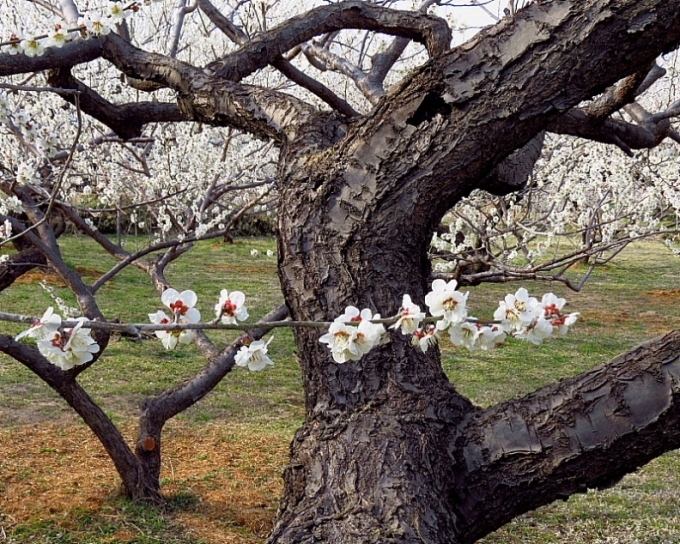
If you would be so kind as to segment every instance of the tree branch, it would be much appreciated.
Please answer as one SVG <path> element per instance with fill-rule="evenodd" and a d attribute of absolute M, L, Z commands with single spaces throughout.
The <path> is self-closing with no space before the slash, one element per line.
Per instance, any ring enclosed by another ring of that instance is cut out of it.
<path fill-rule="evenodd" d="M 546 127 L 550 132 L 561 134 L 567 134 L 605 143 L 617 145 L 623 149 L 627 154 L 631 155 L 631 149 L 642 149 L 655 147 L 669 135 L 670 124 L 665 118 L 655 122 L 651 119 L 643 124 L 634 124 L 610 118 L 603 120 L 596 115 L 590 115 L 585 109 L 575 108 L 563 115 L 552 120 Z"/>
<path fill-rule="evenodd" d="M 60 48 L 51 47 L 46 49 L 43 55 L 31 57 L 22 54 L 12 55 L 5 53 L 0 53 L 0 76 L 5 76 L 61 68 L 67 68 L 94 60 L 102 56 L 103 48 L 103 39 L 93 38 L 85 41 L 74 41 L 66 44 Z"/>
<path fill-rule="evenodd" d="M 654 68 L 658 66 L 655 61 L 649 69 L 642 70 L 622 80 L 615 85 L 609 88 L 599 97 L 585 108 L 587 114 L 599 120 L 603 120 L 626 105 L 632 103 L 639 94 L 638 88 L 647 81 L 650 74 L 656 75 L 658 73 Z"/>
<path fill-rule="evenodd" d="M 17 279 L 31 270 L 39 266 L 47 266 L 47 260 L 42 252 L 37 248 L 29 248 L 10 256 L 8 261 L 0 263 L 0 292 L 11 286 Z"/>
<path fill-rule="evenodd" d="M 383 52 L 375 54 L 372 59 L 372 65 L 368 77 L 372 80 L 373 84 L 382 86 L 387 75 L 411 41 L 406 38 L 399 37 L 394 39 L 388 48 Z M 420 13 L 426 14 L 428 9 L 434 4 L 439 2 L 435 0 L 424 0 L 418 9 Z"/>
<path fill-rule="evenodd" d="M 214 355 L 205 367 L 193 378 L 175 389 L 166 391 L 158 397 L 146 400 L 140 422 L 140 428 L 149 427 L 161 427 L 167 420 L 190 407 L 211 391 L 234 366 L 234 359 L 237 352 L 243 344 L 239 339 L 219 353 Z M 278 322 L 288 317 L 288 310 L 284 304 L 265 316 L 261 321 L 262 327 L 249 331 L 249 336 L 255 340 L 260 339 L 272 329 L 267 327 L 267 322 Z M 148 433 L 153 435 L 152 430 Z"/>
<path fill-rule="evenodd" d="M 98 438 L 109 454 L 127 489 L 132 492 L 139 484 L 139 465 L 133 453 L 127 445 L 120 432 L 100 407 L 91 398 L 75 379 L 78 367 L 65 372 L 49 362 L 33 347 L 16 342 L 10 335 L 0 335 L 0 350 L 21 363 L 38 376 L 63 398 L 82 418 Z"/>
<path fill-rule="evenodd" d="M 360 68 L 346 59 L 332 52 L 328 48 L 315 44 L 303 44 L 301 47 L 308 59 L 314 58 L 322 63 L 325 70 L 333 70 L 342 74 L 350 78 L 366 98 L 374 105 L 386 94 L 381 83 L 377 83 L 371 78 Z"/>
<path fill-rule="evenodd" d="M 124 140 L 141 136 L 145 125 L 154 122 L 177 122 L 191 120 L 175 104 L 151 102 L 142 102 L 122 104 L 117 105 L 110 102 L 80 81 L 73 77 L 68 67 L 49 71 L 47 80 L 49 84 L 62 89 L 72 89 L 79 93 L 79 103 L 82 111 L 106 125 L 117 135 Z M 75 101 L 73 96 L 67 95 L 63 98 L 73 105 Z"/>
<path fill-rule="evenodd" d="M 348 117 L 355 117 L 359 114 L 344 100 L 339 97 L 327 87 L 298 69 L 291 62 L 280 56 L 271 61 L 273 66 L 292 81 L 311 92 L 320 98 L 336 111 Z M 207 0 L 198 0 L 198 4 L 201 10 L 207 15 L 211 22 L 234 42 L 242 45 L 248 42 L 248 36 L 227 18 L 219 12 L 216 7 Z"/>
<path fill-rule="evenodd" d="M 541 131 L 524 146 L 516 150 L 495 167 L 493 171 L 482 181 L 479 188 L 495 195 L 504 195 L 520 190 L 524 188 L 542 152 L 545 132 Z"/>
<path fill-rule="evenodd" d="M 325 33 L 346 29 L 359 29 L 370 30 L 408 38 L 424 44 L 433 58 L 450 48 L 451 34 L 446 22 L 439 18 L 424 14 L 383 8 L 367 2 L 350 1 L 316 8 L 300 16 L 292 18 L 278 27 L 255 38 L 239 50 L 218 61 L 209 64 L 205 68 L 222 77 L 236 81 L 272 63 L 274 59 L 300 44 Z"/>
<path fill-rule="evenodd" d="M 493 529 L 489 524 L 499 527 L 518 515 L 552 501 L 594 488 L 605 488 L 615 484 L 625 475 L 665 452 L 680 447 L 680 332 L 676 330 L 617 357 L 609 363 L 580 375 L 548 386 L 522 398 L 502 403 L 480 412 L 471 419 L 460 441 L 456 458 L 462 460 L 456 485 L 470 496 L 461 515 L 467 527 L 463 532 L 469 542 Z M 501 491 L 505 488 L 515 490 L 511 497 Z M 498 475 L 490 481 L 487 476 L 490 471 Z"/>
<path fill-rule="evenodd" d="M 272 139 L 280 145 L 301 136 L 310 143 L 328 140 L 327 134 L 336 139 L 344 135 L 344 122 L 324 113 L 298 99 L 286 94 L 258 87 L 245 85 L 206 75 L 203 71 L 179 60 L 140 50 L 115 35 L 108 35 L 106 41 L 103 56 L 125 74 L 161 83 L 177 91 L 180 110 L 190 119 L 216 126 L 229 126 L 266 140 Z"/>
<path fill-rule="evenodd" d="M 280 56 L 271 64 L 289 79 L 318 97 L 335 110 L 349 118 L 357 117 L 359 114 L 349 103 L 338 96 L 327 87 L 297 68 L 291 63 Z"/>

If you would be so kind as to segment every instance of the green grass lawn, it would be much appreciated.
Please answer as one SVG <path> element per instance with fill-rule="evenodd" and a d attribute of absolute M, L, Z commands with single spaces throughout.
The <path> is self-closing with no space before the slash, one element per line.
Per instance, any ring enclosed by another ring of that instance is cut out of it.
<path fill-rule="evenodd" d="M 584 371 L 649 338 L 679 326 L 680 276 L 676 273 L 680 262 L 669 256 L 661 244 L 647 243 L 638 245 L 593 275 L 582 293 L 572 293 L 560 284 L 526 284 L 535 297 L 549 290 L 568 299 L 570 311 L 580 311 L 583 316 L 568 337 L 552 340 L 538 347 L 514 339 L 493 352 L 454 351 L 446 342 L 442 347 L 444 369 L 461 392 L 484 407 L 529 392 L 552 381 Z M 569 501 L 544 507 L 517 520 L 483 541 L 487 543 L 680 543 L 680 456 L 673 451 L 629 476 L 613 489 L 571 497 Z M 218 429 L 228 438 L 230 425 L 238 422 L 238 437 L 267 433 L 280 441 L 288 441 L 303 418 L 303 398 L 291 332 L 278 329 L 269 350 L 277 365 L 257 374 L 236 368 L 208 397 L 178 417 L 178 423 L 195 432 Z M 167 352 L 159 342 L 115 338 L 100 361 L 80 378 L 82 383 L 116 423 L 133 424 L 141 400 L 191 377 L 204 363 L 193 345 Z M 276 277 L 276 258 L 266 256 L 266 250 L 276 250 L 273 239 L 239 239 L 233 244 L 205 242 L 169 268 L 167 278 L 179 290 L 195 290 L 204 319 L 212 319 L 214 305 L 222 288 L 245 291 L 252 321 L 283 302 Z M 88 510 L 70 520 L 77 526 L 77 541 L 52 522 L 38 520 L 17 522 L 3 518 L 2 499 L 7 486 L 0 479 L 0 527 L 6 527 L 7 542 L 159 542 L 196 543 L 205 541 L 182 528 L 173 512 L 157 513 L 113 498 L 96 512 Z M 64 403 L 20 364 L 0 355 L 0 428 L 21 428 L 32 425 L 72 425 L 76 420 Z M 101 289 L 98 299 L 106 316 L 129 322 L 148 321 L 147 315 L 163 307 L 144 273 L 129 267 Z M 36 274 L 0 294 L 1 311 L 40 315 L 53 301 L 39 286 Z M 64 240 L 65 259 L 92 280 L 115 263 L 86 239 L 71 237 Z M 507 284 L 473 287 L 469 299 L 472 315 L 488 318 L 504 295 L 520 286 Z M 223 542 L 257 542 L 262 537 L 239 526 L 223 528 L 237 536 Z M 128 538 L 108 529 L 107 518 L 139 528 Z M 0 322 L 1 332 L 15 334 L 24 327 Z M 219 342 L 229 341 L 234 334 L 213 331 L 209 335 Z M 190 494 L 189 510 L 201 510 L 200 496 Z M 58 295 L 74 306 L 73 299 L 60 285 L 53 285 Z M 0 459 L 0 471 L 12 466 L 12 459 Z M 129 238 L 126 242 L 131 249 L 143 241 Z M 275 497 L 270 497 L 268 508 L 275 508 Z M 279 478 L 274 471 L 266 478 Z M 252 248 L 260 253 L 251 257 Z"/>

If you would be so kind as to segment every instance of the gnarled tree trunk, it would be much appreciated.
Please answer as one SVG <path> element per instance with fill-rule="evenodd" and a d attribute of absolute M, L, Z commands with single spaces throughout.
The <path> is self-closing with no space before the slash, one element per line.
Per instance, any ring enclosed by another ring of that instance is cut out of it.
<path fill-rule="evenodd" d="M 397 334 L 357 362 L 334 364 L 316 329 L 295 330 L 305 387 L 307 419 L 293 441 L 279 516 L 268 542 L 272 544 L 397 542 L 471 543 L 530 509 L 590 488 L 607 487 L 645 462 L 680 444 L 680 332 L 673 333 L 582 375 L 545 388 L 525 397 L 482 410 L 458 393 L 444 375 L 436 348 L 425 354 L 411 347 L 409 338 Z M 280 222 L 279 271 L 287 302 L 294 320 L 330 320 L 350 304 L 394 316 L 406 292 L 422 307 L 430 265 L 425 255 L 433 229 L 440 219 L 439 206 L 420 195 L 420 181 L 432 171 L 408 162 L 409 145 L 385 149 L 374 134 L 371 145 L 342 147 L 339 152 L 294 158 L 284 173 Z M 370 141 L 363 132 L 356 141 Z M 467 185 L 460 183 L 457 199 Z M 383 134 L 395 128 L 382 125 Z"/>
<path fill-rule="evenodd" d="M 437 350 L 424 354 L 411 348 L 407 339 L 398 335 L 357 362 L 334 364 L 314 329 L 296 330 L 306 397 L 307 420 L 294 439 L 280 512 L 269 540 L 271 544 L 318 542 L 339 543 L 392 542 L 471 543 L 529 509 L 591 487 L 606 486 L 653 457 L 680 444 L 677 411 L 680 335 L 674 334 L 582 376 L 556 384 L 520 400 L 482 410 L 456 392 L 443 374 Z M 641 68 L 654 58 L 642 48 L 626 45 L 626 55 L 592 47 L 602 36 L 630 32 L 634 21 L 659 22 L 640 7 L 613 16 L 611 11 L 585 23 L 569 1 L 536 4 L 532 12 L 494 29 L 498 50 L 483 39 L 429 63 L 338 141 L 317 134 L 313 148 L 288 148 L 281 167 L 279 272 L 290 314 L 295 320 L 332 320 L 350 304 L 386 315 L 395 315 L 406 292 L 422 307 L 429 269 L 426 253 L 431 234 L 445 212 L 472 189 L 482 186 L 497 163 L 595 90 L 584 80 L 575 81 L 564 67 L 565 57 L 608 72 L 616 80 L 638 63 Z M 666 430 L 652 441 L 643 436 L 658 431 L 661 424 Z"/>
<path fill-rule="evenodd" d="M 477 540 L 525 511 L 588 488 L 609 486 L 643 463 L 680 443 L 679 407 L 680 333 L 672 334 L 590 372 L 540 390 L 527 397 L 482 410 L 457 393 L 444 375 L 436 349 L 424 354 L 410 346 L 409 339 L 399 334 L 355 363 L 335 364 L 318 339 L 320 332 L 308 328 L 296 330 L 305 387 L 307 420 L 292 443 L 292 458 L 285 475 L 285 491 L 277 523 L 268 541 L 272 544 L 314 542 L 342 543 L 389 542 L 467 543 Z M 409 193 L 409 182 L 419 175 L 416 166 L 382 179 L 342 160 L 337 168 L 317 157 L 304 169 L 291 167 L 281 198 L 286 202 L 280 221 L 280 276 L 294 320 L 333 319 L 349 304 L 393 316 L 406 292 L 422 307 L 429 267 L 426 252 L 431 231 L 439 218 L 416 205 L 418 192 Z M 362 182 L 354 186 L 347 182 L 349 170 Z M 393 156 L 403 156 L 405 149 L 394 148 Z"/>

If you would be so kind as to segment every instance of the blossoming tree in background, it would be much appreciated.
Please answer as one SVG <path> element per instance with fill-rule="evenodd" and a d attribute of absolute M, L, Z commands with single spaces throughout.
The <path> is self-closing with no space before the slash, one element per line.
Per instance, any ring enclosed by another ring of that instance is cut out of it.
<path fill-rule="evenodd" d="M 623 177 L 606 175 L 611 187 L 578 189 L 586 176 L 569 167 L 571 141 L 556 142 L 544 133 L 566 134 L 607 144 L 610 152 L 652 149 L 680 139 L 673 125 L 678 109 L 672 83 L 664 103 L 644 102 L 643 93 L 666 76 L 657 57 L 680 44 L 679 0 L 556 1 L 510 6 L 499 22 L 460 47 L 452 47 L 448 18 L 457 13 L 455 4 L 425 0 L 414 12 L 401 3 L 346 2 L 293 5 L 273 2 L 134 3 L 87 6 L 66 0 L 33 4 L 22 14 L 7 2 L 0 5 L 11 27 L 0 50 L 0 73 L 7 81 L 0 111 L 8 156 L 2 164 L 2 235 L 19 249 L 4 265 L 8 283 L 33 263 L 46 264 L 58 273 L 78 299 L 77 321 L 48 312 L 27 333 L 37 344 L 0 334 L 0 350 L 28 367 L 50 385 L 83 417 L 106 447 L 130 496 L 157 499 L 162 424 L 204 395 L 236 365 L 259 371 L 272 363 L 264 336 L 268 323 L 291 316 L 302 367 L 306 420 L 293 443 L 281 507 L 269 542 L 365 542 L 368 534 L 377 542 L 472 542 L 527 510 L 591 487 L 609 486 L 628 471 L 680 444 L 677 391 L 679 333 L 672 333 L 602 367 L 511 401 L 482 410 L 456 391 L 442 371 L 435 338 L 446 334 L 456 346 L 489 349 L 511 334 L 537 344 L 572 325 L 577 315 L 563 311 L 564 300 L 548 294 L 539 301 L 522 288 L 505 298 L 489 322 L 468 316 L 466 295 L 459 290 L 460 270 L 431 270 L 430 241 L 446 214 L 454 208 L 452 238 L 458 252 L 484 250 L 498 263 L 497 276 L 513 276 L 513 250 L 535 265 L 533 235 L 584 234 L 578 258 L 596 256 L 595 244 L 657 228 L 674 205 L 673 163 L 663 173 L 653 157 L 639 167 L 643 178 L 654 168 L 670 187 L 664 195 L 651 194 L 635 215 L 614 192 Z M 75 379 L 105 355 L 110 332 L 131 325 L 109 323 L 96 301 L 97 289 L 128 264 L 146 270 L 167 309 L 150 313 L 148 326 L 168 349 L 193 340 L 206 358 L 206 367 L 190 381 L 145 402 L 136 446 L 132 449 Z M 276 198 L 279 276 L 286 305 L 273 311 L 243 340 L 217 347 L 200 328 L 241 327 L 248 314 L 242 293 L 223 291 L 217 300 L 214 323 L 199 323 L 195 294 L 170 287 L 163 273 L 170 262 L 189 251 L 196 239 L 224 235 L 237 218 L 267 204 Z M 69 222 L 121 262 L 90 285 L 60 257 L 59 236 Z M 99 232 L 93 218 L 103 207 L 134 215 L 132 223 L 153 233 L 151 247 L 133 252 Z M 461 204 L 477 188 L 507 199 Z M 539 174 L 530 176 L 541 155 L 551 148 L 556 164 L 542 158 Z M 482 246 L 467 239 L 478 231 L 491 231 Z M 608 383 L 610 395 L 592 395 L 594 384 Z M 534 181 L 551 169 L 559 172 L 547 182 Z M 542 194 L 563 194 L 552 206 Z"/>

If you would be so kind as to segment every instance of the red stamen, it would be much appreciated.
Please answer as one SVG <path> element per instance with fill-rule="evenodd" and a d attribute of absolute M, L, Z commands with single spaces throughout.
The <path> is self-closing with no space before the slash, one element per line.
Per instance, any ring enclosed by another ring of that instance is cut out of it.
<path fill-rule="evenodd" d="M 223 313 L 229 316 L 234 316 L 235 312 L 237 308 L 237 305 L 229 299 L 224 303 L 223 308 Z"/>
<path fill-rule="evenodd" d="M 173 312 L 174 314 L 185 315 L 189 308 L 188 306 L 184 305 L 184 303 L 180 300 L 178 300 L 173 303 L 171 303 L 169 307 Z"/>

